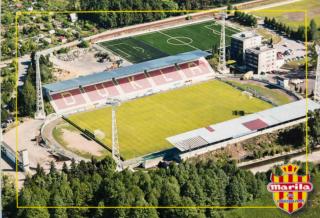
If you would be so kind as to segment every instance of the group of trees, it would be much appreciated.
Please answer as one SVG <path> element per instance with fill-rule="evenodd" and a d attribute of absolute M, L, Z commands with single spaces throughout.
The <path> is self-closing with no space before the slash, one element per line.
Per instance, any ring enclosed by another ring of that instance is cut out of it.
<path fill-rule="evenodd" d="M 15 88 L 16 78 L 15 76 L 16 62 L 14 61 L 6 67 L 2 68 L 1 71 L 2 80 L 1 83 L 1 102 L 1 117 L 2 121 L 6 120 L 9 116 L 9 112 L 13 112 L 15 108 Z"/>
<path fill-rule="evenodd" d="M 275 18 L 271 18 L 265 17 L 264 21 L 264 25 L 269 28 L 272 29 L 276 30 L 285 34 L 290 38 L 297 40 L 301 40 L 304 41 L 305 39 L 305 28 L 304 26 L 300 26 L 296 29 L 294 29 L 288 25 L 276 20 Z M 309 26 L 307 28 L 307 37 L 308 41 L 313 41 L 318 39 L 318 31 L 316 22 L 315 22 L 313 18 L 310 22 Z"/>
<path fill-rule="evenodd" d="M 309 112 L 308 117 L 309 117 L 308 128 L 309 126 L 308 131 L 310 132 L 308 132 L 310 147 L 312 148 L 315 146 L 320 145 L 320 110 L 316 110 L 313 112 Z"/>
<path fill-rule="evenodd" d="M 210 7 L 221 6 L 230 4 L 235 3 L 243 2 L 246 0 L 233 0 L 229 1 L 211 0 L 204 0 L 200 1 L 194 0 L 175 0 L 171 1 L 153 0 L 136 0 L 134 1 L 130 0 L 126 0 L 122 1 L 114 0 L 107 1 L 105 0 L 101 1 L 71 0 L 69 6 L 69 8 L 73 10 L 75 9 L 86 10 L 112 10 L 110 11 L 126 10 L 130 11 L 135 10 L 187 10 L 204 9 Z M 108 28 L 113 28 L 135 24 L 149 22 L 162 19 L 167 17 L 180 15 L 183 14 L 178 12 L 172 13 L 159 12 L 149 13 L 112 13 L 86 14 L 79 14 L 79 18 L 83 20 L 87 20 L 93 22 L 97 24 L 101 27 Z M 243 19 L 240 20 L 245 24 L 249 23 L 254 26 L 256 21 L 256 20 L 253 16 L 245 14 Z"/>
<path fill-rule="evenodd" d="M 29 65 L 27 70 L 27 74 L 23 84 L 18 90 L 18 111 L 20 116 L 33 116 L 36 109 L 36 65 L 34 55 L 36 54 L 32 52 L 31 57 L 31 62 Z M 49 56 L 41 56 L 39 60 L 40 65 L 41 79 L 43 83 L 51 82 L 54 80 L 52 72 L 52 64 L 49 59 Z"/>
<path fill-rule="evenodd" d="M 254 16 L 250 14 L 246 14 L 245 12 L 238 11 L 237 8 L 234 13 L 234 20 L 238 22 L 243 25 L 247 26 L 256 27 L 257 25 L 257 18 Z"/>
<path fill-rule="evenodd" d="M 40 206 L 70 206 L 74 205 L 81 206 L 183 206 L 208 205 L 241 205 L 248 201 L 259 197 L 265 187 L 263 179 L 254 176 L 251 172 L 243 170 L 237 168 L 234 163 L 220 164 L 209 162 L 171 164 L 166 168 L 155 169 L 146 172 L 139 170 L 135 172 L 127 170 L 120 172 L 115 172 L 115 164 L 111 157 L 98 161 L 94 159 L 90 162 L 81 161 L 78 165 L 73 161 L 69 167 L 63 166 L 62 172 L 57 171 L 53 163 L 47 175 L 42 168 L 38 167 L 34 176 L 27 178 L 24 185 L 19 194 L 19 205 Z M 137 217 L 219 217 L 220 212 L 209 209 L 150 209 L 72 209 L 56 208 L 54 209 L 21 209 L 17 212 L 10 210 L 11 217 Z"/>
<path fill-rule="evenodd" d="M 205 9 L 211 7 L 219 7 L 224 6 L 230 4 L 235 4 L 248 1 L 249 0 L 199 0 L 174 0 L 174 2 L 177 2 L 179 6 L 180 9 L 185 9 L 189 10 L 194 9 Z"/>
<path fill-rule="evenodd" d="M 136 0 L 136 1 L 127 0 L 121 1 L 116 0 L 106 1 L 92 1 L 80 0 L 79 2 L 74 4 L 70 4 L 70 8 L 77 8 L 77 7 L 81 10 L 108 10 L 112 11 L 127 10 L 129 11 L 134 10 L 178 10 L 178 4 L 172 1 L 163 1 L 159 0 L 145 1 Z M 165 18 L 174 14 L 165 13 L 161 12 L 155 13 L 121 13 L 109 12 L 111 13 L 85 14 L 79 14 L 79 20 L 90 21 L 96 24 L 101 27 L 106 28 L 113 28 L 142 23 L 158 20 Z"/>

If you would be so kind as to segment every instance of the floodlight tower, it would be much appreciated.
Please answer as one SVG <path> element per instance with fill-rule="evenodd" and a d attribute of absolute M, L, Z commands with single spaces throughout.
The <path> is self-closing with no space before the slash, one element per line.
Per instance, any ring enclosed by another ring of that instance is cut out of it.
<path fill-rule="evenodd" d="M 40 120 L 45 119 L 46 115 L 44 109 L 44 105 L 42 91 L 41 79 L 40 64 L 39 65 L 40 54 L 38 53 L 35 54 L 36 70 L 36 97 L 37 95 L 36 104 L 36 108 L 35 119 L 39 119 Z"/>
<path fill-rule="evenodd" d="M 317 64 L 315 72 L 316 72 L 316 77 L 314 91 L 314 100 L 318 102 L 320 102 L 320 46 L 318 45 L 315 46 L 315 47 L 317 54 Z"/>
<path fill-rule="evenodd" d="M 226 66 L 226 53 L 225 36 L 225 20 L 227 16 L 227 14 L 223 12 L 224 13 L 220 13 L 221 21 L 221 35 L 220 39 L 219 56 L 219 60 L 218 71 L 223 74 L 229 73 L 230 72 L 228 68 Z"/>
<path fill-rule="evenodd" d="M 119 144 L 118 139 L 118 135 L 116 119 L 116 110 L 119 105 L 120 107 L 121 102 L 119 100 L 115 99 L 109 99 L 107 103 L 107 104 L 111 105 L 112 109 L 112 156 L 116 163 L 116 169 L 117 171 L 121 171 L 123 168 L 121 159 L 120 154 Z"/>

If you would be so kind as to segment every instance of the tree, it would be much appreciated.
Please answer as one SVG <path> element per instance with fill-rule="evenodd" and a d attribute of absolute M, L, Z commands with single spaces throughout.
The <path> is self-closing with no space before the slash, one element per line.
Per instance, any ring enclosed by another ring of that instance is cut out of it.
<path fill-rule="evenodd" d="M 91 45 L 90 44 L 88 41 L 84 41 L 84 40 L 77 46 L 80 48 L 87 48 Z"/>
<path fill-rule="evenodd" d="M 309 27 L 309 40 L 315 40 L 319 37 L 318 36 L 317 30 L 318 31 L 316 23 L 314 19 L 313 18 L 310 22 Z"/>
<path fill-rule="evenodd" d="M 244 201 L 245 203 L 246 197 L 247 195 L 245 186 L 244 185 L 242 180 L 237 178 L 238 177 L 233 177 L 230 182 L 228 186 L 226 188 L 227 204 L 230 206 L 240 206 Z"/>
<path fill-rule="evenodd" d="M 16 212 L 17 214 L 16 208 L 16 204 L 15 187 L 13 178 L 10 177 L 1 173 L 1 181 L 2 179 L 1 186 L 1 194 L 2 206 L 3 216 L 6 217 L 16 217 Z"/>
<path fill-rule="evenodd" d="M 36 109 L 36 93 L 35 88 L 29 80 L 26 80 L 20 92 L 19 93 L 19 112 L 24 116 L 33 116 L 34 113 Z"/>
<path fill-rule="evenodd" d="M 1 108 L 1 123 L 9 117 L 9 113 L 8 112 L 5 108 Z"/>
<path fill-rule="evenodd" d="M 308 125 L 310 141 L 311 147 L 313 147 L 320 144 L 320 110 L 317 110 L 313 112 L 309 112 L 309 120 Z"/>
<path fill-rule="evenodd" d="M 305 40 L 305 27 L 303 26 L 299 26 L 297 32 L 296 33 L 296 37 L 295 38 L 299 40 L 303 40 L 301 41 Z"/>
<path fill-rule="evenodd" d="M 230 14 L 233 9 L 233 6 L 230 4 L 228 4 L 227 9 L 227 14 Z"/>

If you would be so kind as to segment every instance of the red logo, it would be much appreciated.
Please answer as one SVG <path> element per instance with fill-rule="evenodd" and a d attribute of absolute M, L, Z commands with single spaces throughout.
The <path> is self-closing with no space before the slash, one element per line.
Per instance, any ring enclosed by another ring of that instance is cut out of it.
<path fill-rule="evenodd" d="M 282 176 L 277 176 L 271 173 L 271 183 L 269 183 L 267 187 L 268 191 L 273 193 L 273 198 L 276 205 L 281 209 L 289 213 L 290 214 L 302 208 L 305 204 L 307 200 L 307 196 L 308 192 L 312 191 L 313 187 L 312 183 L 310 183 L 310 176 L 308 175 L 301 176 L 296 174 L 299 167 L 297 165 L 289 164 L 281 167 L 283 174 Z"/>

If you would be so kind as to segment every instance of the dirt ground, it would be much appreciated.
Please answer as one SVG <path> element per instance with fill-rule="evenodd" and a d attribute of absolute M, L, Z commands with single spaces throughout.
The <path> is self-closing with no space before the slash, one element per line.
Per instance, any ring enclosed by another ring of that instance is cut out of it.
<path fill-rule="evenodd" d="M 100 72 L 106 70 L 106 69 L 109 64 L 110 63 L 101 63 L 97 62 L 97 59 L 93 55 L 97 52 L 95 51 L 90 51 L 85 54 L 84 54 L 72 61 L 66 61 L 58 59 L 56 56 L 51 56 L 50 60 L 53 62 L 55 70 L 54 75 L 57 79 L 58 81 L 70 79 L 80 76 L 91 74 L 96 72 Z"/>
<path fill-rule="evenodd" d="M 101 156 L 105 153 L 106 149 L 101 146 L 94 141 L 86 138 L 79 134 L 79 132 L 71 131 L 67 129 L 63 129 L 63 138 L 67 144 L 68 149 L 72 151 L 78 151 L 78 152 L 90 155 L 97 156 Z"/>

